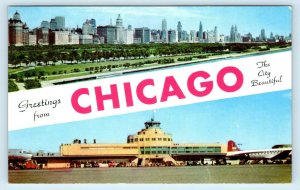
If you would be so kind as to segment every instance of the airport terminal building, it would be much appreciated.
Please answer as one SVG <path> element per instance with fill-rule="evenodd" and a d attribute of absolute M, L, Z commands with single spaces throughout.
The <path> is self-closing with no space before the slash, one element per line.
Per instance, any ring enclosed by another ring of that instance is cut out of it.
<path fill-rule="evenodd" d="M 99 161 L 107 159 L 112 160 L 119 160 L 121 159 L 126 162 L 139 166 L 147 166 L 154 163 L 162 163 L 170 165 L 178 165 L 185 161 L 202 161 L 206 158 L 208 158 L 216 160 L 225 158 L 227 152 L 228 146 L 227 144 L 221 144 L 217 143 L 213 144 L 177 144 L 173 142 L 172 135 L 164 132 L 160 126 L 161 122 L 151 120 L 144 123 L 145 127 L 134 135 L 128 135 L 127 139 L 127 143 L 121 144 L 97 144 L 95 139 L 93 143 L 88 143 L 85 139 L 82 143 L 79 139 L 74 140 L 72 144 L 62 144 L 60 147 L 60 158 L 69 158 L 68 160 L 91 160 L 95 160 Z"/>

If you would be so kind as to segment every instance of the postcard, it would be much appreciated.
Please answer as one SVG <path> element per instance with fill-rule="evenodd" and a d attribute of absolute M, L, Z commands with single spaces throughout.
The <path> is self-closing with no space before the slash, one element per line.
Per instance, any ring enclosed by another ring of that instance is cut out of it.
<path fill-rule="evenodd" d="M 10 183 L 157 183 L 161 184 L 188 183 L 202 184 L 209 183 L 290 183 L 292 179 L 292 42 L 292 8 L 288 6 L 82 6 L 8 6 L 8 178 Z"/>

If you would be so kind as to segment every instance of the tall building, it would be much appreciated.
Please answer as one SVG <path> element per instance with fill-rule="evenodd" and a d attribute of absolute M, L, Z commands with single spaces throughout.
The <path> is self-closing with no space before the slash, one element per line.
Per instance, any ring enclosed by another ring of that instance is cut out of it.
<path fill-rule="evenodd" d="M 162 22 L 161 41 L 165 43 L 168 43 L 168 36 L 167 27 L 167 23 L 166 19 L 163 19 Z"/>
<path fill-rule="evenodd" d="M 56 24 L 57 22 L 56 29 L 59 30 L 65 30 L 65 17 L 63 16 L 56 16 L 55 18 Z"/>
<path fill-rule="evenodd" d="M 189 36 L 187 32 L 188 31 L 183 30 L 181 36 L 181 42 L 185 42 L 189 41 Z"/>
<path fill-rule="evenodd" d="M 251 33 L 249 31 L 249 33 L 244 35 L 243 37 L 242 35 L 242 42 L 249 43 L 253 41 L 253 38 Z"/>
<path fill-rule="evenodd" d="M 212 31 L 207 31 L 206 34 L 206 42 L 209 43 L 215 43 L 216 41 L 215 42 L 216 39 L 215 34 L 215 30 L 210 30 Z"/>
<path fill-rule="evenodd" d="M 168 33 L 168 38 L 169 36 L 168 42 L 171 43 L 177 43 L 178 41 L 178 32 L 175 30 L 169 30 Z"/>
<path fill-rule="evenodd" d="M 82 34 L 85 35 L 91 35 L 95 34 L 93 26 L 90 22 L 91 21 L 87 19 L 83 24 L 82 29 Z"/>
<path fill-rule="evenodd" d="M 79 44 L 79 35 L 74 33 L 69 33 L 69 44 Z"/>
<path fill-rule="evenodd" d="M 105 26 L 98 26 L 97 29 L 97 33 L 101 39 L 102 36 L 104 39 L 104 43 L 113 44 L 117 43 L 116 32 L 116 28 L 117 28 L 116 26 L 109 25 Z"/>
<path fill-rule="evenodd" d="M 50 28 L 52 31 L 57 30 L 65 30 L 65 17 L 63 16 L 56 16 L 56 17 L 51 19 L 50 24 Z"/>
<path fill-rule="evenodd" d="M 214 35 L 215 39 L 214 42 L 217 43 L 219 42 L 219 36 L 217 26 L 215 26 L 214 31 Z"/>
<path fill-rule="evenodd" d="M 234 42 L 235 40 L 234 26 L 232 24 L 230 32 L 230 42 Z"/>
<path fill-rule="evenodd" d="M 90 23 L 95 30 L 96 28 L 96 20 L 92 18 L 91 20 L 90 18 Z"/>
<path fill-rule="evenodd" d="M 153 29 L 149 32 L 151 33 L 150 40 L 152 42 L 159 42 L 160 40 L 160 30 Z"/>
<path fill-rule="evenodd" d="M 196 40 L 196 31 L 194 30 L 190 30 L 190 37 L 189 42 L 194 43 Z"/>
<path fill-rule="evenodd" d="M 28 45 L 29 43 L 29 30 L 25 22 L 25 24 L 21 21 L 21 17 L 17 10 L 13 16 L 13 18 L 9 19 L 8 23 L 9 33 L 9 45 L 13 45 L 17 46 Z"/>
<path fill-rule="evenodd" d="M 79 44 L 93 44 L 93 35 L 79 35 Z"/>
<path fill-rule="evenodd" d="M 38 28 L 37 30 L 36 28 L 37 42 L 38 44 L 43 45 L 49 45 L 49 28 Z"/>
<path fill-rule="evenodd" d="M 41 26 L 39 27 L 44 28 L 48 28 L 49 30 L 50 26 L 50 23 L 47 21 L 42 21 L 41 24 Z"/>
<path fill-rule="evenodd" d="M 135 28 L 134 37 L 134 38 L 138 39 L 139 38 L 141 39 L 141 43 L 149 43 L 150 41 L 150 29 L 147 27 L 144 27 L 140 28 Z"/>
<path fill-rule="evenodd" d="M 49 44 L 54 45 L 64 45 L 69 44 L 69 36 L 70 32 L 68 31 L 51 31 L 49 34 Z"/>
<path fill-rule="evenodd" d="M 118 14 L 118 16 L 116 20 L 116 39 L 118 44 L 124 44 L 125 42 L 125 36 L 126 38 L 125 34 L 126 36 L 125 32 L 125 28 L 123 26 L 123 21 L 120 14 Z"/>
<path fill-rule="evenodd" d="M 273 40 L 274 38 L 274 36 L 272 32 L 270 34 L 270 39 Z"/>
<path fill-rule="evenodd" d="M 181 41 L 182 29 L 182 25 L 180 21 L 179 21 L 177 25 L 178 37 L 178 41 L 180 42 Z"/>
<path fill-rule="evenodd" d="M 225 37 L 222 33 L 219 37 L 219 42 L 221 43 L 225 43 Z"/>
<path fill-rule="evenodd" d="M 96 20 L 92 18 L 91 20 L 90 18 L 90 23 L 92 26 L 93 32 L 94 30 L 93 34 L 96 34 L 97 33 L 96 26 Z"/>
<path fill-rule="evenodd" d="M 260 41 L 266 41 L 265 29 L 261 29 L 260 37 Z"/>
<path fill-rule="evenodd" d="M 229 41 L 233 43 L 238 43 L 242 41 L 240 33 L 238 33 L 238 30 L 236 25 L 234 26 L 232 25 L 230 32 L 230 37 Z"/>
<path fill-rule="evenodd" d="M 119 13 L 118 16 L 116 20 L 116 26 L 119 27 L 123 27 L 123 19 L 122 21 L 121 17 Z"/>
<path fill-rule="evenodd" d="M 134 32 L 130 24 L 126 30 L 125 28 L 124 35 L 125 33 L 124 37 L 125 36 L 124 40 L 124 44 L 133 44 L 134 40 Z"/>
<path fill-rule="evenodd" d="M 30 33 L 29 34 L 29 39 L 28 43 L 29 41 L 28 45 L 33 46 L 37 44 L 37 38 L 36 34 Z"/>
<path fill-rule="evenodd" d="M 53 31 L 57 29 L 57 23 L 55 19 L 51 19 L 50 24 L 50 29 Z"/>
<path fill-rule="evenodd" d="M 199 41 L 203 41 L 203 28 L 201 20 L 199 26 L 198 37 Z"/>

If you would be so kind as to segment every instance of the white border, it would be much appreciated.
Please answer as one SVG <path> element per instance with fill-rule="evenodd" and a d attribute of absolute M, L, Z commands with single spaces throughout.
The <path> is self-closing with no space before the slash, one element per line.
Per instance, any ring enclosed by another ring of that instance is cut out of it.
<path fill-rule="evenodd" d="M 300 86 L 300 70 L 299 66 L 300 60 L 300 46 L 300 21 L 295 18 L 300 18 L 300 1 L 288 0 L 229 0 L 225 2 L 224 0 L 202 0 L 200 3 L 199 0 L 167 0 L 163 1 L 159 0 L 118 0 L 117 2 L 113 2 L 110 0 L 91 0 L 87 1 L 83 0 L 42 0 L 30 0 L 26 1 L 18 0 L 0 0 L 0 28 L 2 29 L 0 37 L 0 87 L 1 85 L 0 94 L 0 152 L 0 188 L 6 190 L 17 190 L 22 189 L 27 190 L 38 190 L 42 189 L 49 190 L 63 190 L 68 189 L 72 190 L 91 189 L 97 189 L 101 188 L 106 189 L 142 189 L 147 190 L 160 189 L 164 188 L 177 190 L 182 189 L 221 189 L 226 190 L 255 189 L 286 190 L 297 189 L 300 185 L 300 157 L 299 153 L 300 149 L 300 136 L 295 134 L 300 134 L 299 128 L 300 124 L 299 116 L 300 112 L 299 108 Z M 158 184 L 144 185 L 138 184 L 53 184 L 49 185 L 41 184 L 17 185 L 8 183 L 7 158 L 7 54 L 8 40 L 7 19 L 8 21 L 7 8 L 8 5 L 293 5 L 293 30 L 292 34 L 293 40 L 293 122 L 293 168 L 292 166 L 293 175 L 292 184 L 276 184 L 272 185 L 266 184 L 231 184 L 227 185 L 221 184 L 186 184 L 182 185 L 178 184 L 174 185 Z"/>

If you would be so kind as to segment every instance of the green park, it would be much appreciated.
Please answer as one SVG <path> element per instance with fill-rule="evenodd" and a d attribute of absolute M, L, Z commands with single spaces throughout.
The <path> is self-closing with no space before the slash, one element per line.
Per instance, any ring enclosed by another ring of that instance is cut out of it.
<path fill-rule="evenodd" d="M 139 70 L 156 68 L 209 60 L 240 56 L 245 55 L 263 53 L 270 51 L 276 51 L 291 47 L 291 43 L 281 42 L 277 43 L 230 43 L 226 44 L 212 43 L 187 43 L 165 44 L 133 44 L 129 45 L 113 44 L 87 45 L 73 45 L 51 46 L 9 46 L 8 51 L 8 92 L 43 87 L 43 83 L 50 83 L 58 80 L 102 74 L 118 72 L 126 70 Z"/>

